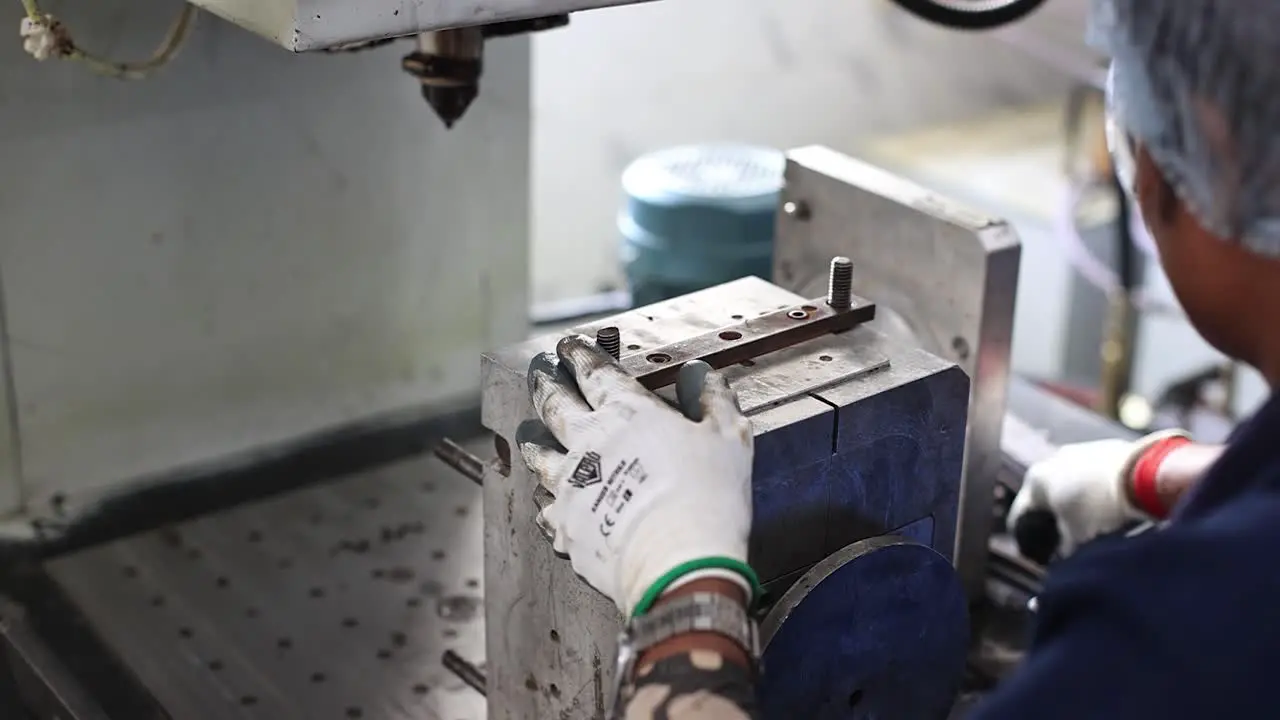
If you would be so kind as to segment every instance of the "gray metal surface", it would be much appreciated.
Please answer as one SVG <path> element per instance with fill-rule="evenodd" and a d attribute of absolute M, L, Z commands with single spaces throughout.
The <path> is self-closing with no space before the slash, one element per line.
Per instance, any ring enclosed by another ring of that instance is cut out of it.
<path fill-rule="evenodd" d="M 854 262 L 854 292 L 878 302 L 880 318 L 897 314 L 903 331 L 929 351 L 960 364 L 972 381 L 960 531 L 957 537 L 956 562 L 971 598 L 982 594 L 996 470 L 1000 467 L 999 444 L 1005 399 L 1020 248 L 1016 233 L 1008 223 L 982 215 L 897 177 L 823 147 L 814 146 L 790 151 L 775 250 L 774 279 L 781 285 L 805 296 L 823 292 L 828 262 L 833 255 L 849 256 Z M 806 209 L 806 213 L 785 212 L 789 202 Z"/>
<path fill-rule="evenodd" d="M 435 458 L 423 457 L 67 556 L 47 565 L 51 575 L 81 608 L 92 626 L 174 718 L 335 718 L 441 720 L 478 720 L 484 713 L 484 699 L 443 668 L 440 657 L 448 648 L 473 661 L 483 659 L 481 511 L 479 489 Z"/>
<path fill-rule="evenodd" d="M 727 377 L 750 412 L 757 441 L 755 490 L 777 490 L 755 506 L 777 511 L 752 532 L 751 561 L 766 582 L 805 569 L 842 546 L 872 534 L 917 520 L 917 514 L 899 518 L 917 488 L 903 487 L 886 503 L 879 494 L 868 500 L 870 515 L 885 514 L 869 523 L 837 513 L 833 504 L 845 488 L 839 473 L 820 470 L 821 477 L 801 478 L 798 473 L 832 461 L 840 429 L 869 419 L 845 408 L 912 385 L 925 408 L 955 405 L 952 397 L 920 387 L 929 379 L 946 386 L 949 378 L 961 380 L 953 429 L 963 426 L 966 386 L 956 365 L 919 350 L 899 347 L 874 330 L 859 327 L 847 333 L 822 337 L 726 369 Z M 485 552 L 489 717 L 493 720 L 561 719 L 581 720 L 601 716 L 614 659 L 614 640 L 622 622 L 612 603 L 575 576 L 568 562 L 555 556 L 533 519 L 535 482 L 518 461 L 504 475 L 500 466 L 490 466 L 485 481 Z M 624 359 L 805 301 L 802 297 L 757 278 L 744 279 L 574 328 L 589 337 L 603 326 L 618 326 Z M 527 367 L 537 353 L 553 350 L 559 335 L 550 335 L 485 355 L 483 363 L 482 423 L 510 444 L 520 424 L 534 416 L 527 393 Z M 950 513 L 938 511 L 928 532 L 949 551 L 954 537 L 956 485 L 952 484 Z M 947 481 L 945 469 L 916 486 L 930 489 Z M 957 431 L 953 466 L 956 479 L 962 463 Z M 941 440 L 922 450 L 920 458 L 941 454 Z M 892 479 L 881 484 L 900 488 Z M 821 505 L 823 515 L 810 514 Z"/>

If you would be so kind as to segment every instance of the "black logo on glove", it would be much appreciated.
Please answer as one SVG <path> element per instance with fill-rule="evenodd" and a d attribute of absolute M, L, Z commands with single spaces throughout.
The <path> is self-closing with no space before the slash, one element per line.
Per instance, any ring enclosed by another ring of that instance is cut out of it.
<path fill-rule="evenodd" d="M 582 458 L 574 470 L 569 480 L 569 484 L 575 488 L 582 489 L 600 483 L 603 479 L 601 469 L 601 458 L 599 454 L 593 451 L 589 451 Z"/>

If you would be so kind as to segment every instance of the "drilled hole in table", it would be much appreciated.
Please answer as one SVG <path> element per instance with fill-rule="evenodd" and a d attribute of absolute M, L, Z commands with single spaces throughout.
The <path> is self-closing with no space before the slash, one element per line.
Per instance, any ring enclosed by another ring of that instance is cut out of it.
<path fill-rule="evenodd" d="M 290 569 L 293 565 L 293 561 L 289 558 L 282 558 L 278 561 L 277 565 L 279 569 L 284 570 Z"/>
<path fill-rule="evenodd" d="M 261 542 L 263 540 L 263 536 L 261 532 L 255 530 L 250 532 L 247 536 L 247 541 L 252 544 L 256 544 Z"/>
<path fill-rule="evenodd" d="M 178 629 L 178 633 L 180 637 L 188 639 L 192 637 L 194 633 L 192 629 L 188 627 L 182 627 Z"/>
<path fill-rule="evenodd" d="M 412 689 L 413 692 L 418 695 L 424 695 L 429 692 L 429 688 L 427 685 L 419 683 L 414 685 Z"/>
<path fill-rule="evenodd" d="M 371 577 L 374 579 L 382 579 L 385 575 L 385 571 L 380 568 L 376 568 L 371 571 Z"/>
<path fill-rule="evenodd" d="M 277 647 L 283 650 L 286 650 L 292 648 L 292 643 L 291 638 L 283 637 L 277 640 Z"/>
<path fill-rule="evenodd" d="M 432 558 L 437 561 L 445 559 L 446 553 L 442 550 L 434 550 L 432 553 Z"/>
<path fill-rule="evenodd" d="M 401 632 L 394 632 L 391 637 L 393 646 L 404 648 L 408 643 L 408 639 L 405 633 Z"/>
<path fill-rule="evenodd" d="M 466 587 L 474 589 L 479 587 L 479 580 L 472 578 L 467 579 L 465 583 Z"/>
<path fill-rule="evenodd" d="M 320 684 L 326 681 L 326 677 L 325 673 L 321 672 L 315 672 L 310 675 L 310 679 L 311 683 Z"/>
<path fill-rule="evenodd" d="M 406 601 L 406 605 L 411 608 L 415 608 L 420 607 L 421 601 L 418 597 L 414 596 L 415 597 L 409 597 Z"/>
<path fill-rule="evenodd" d="M 435 491 L 435 484 L 428 482 L 421 485 L 422 492 L 427 493 L 431 493 Z"/>
<path fill-rule="evenodd" d="M 627 350 L 633 351 L 641 349 L 641 346 L 636 344 L 631 344 L 627 345 Z"/>
<path fill-rule="evenodd" d="M 742 338 L 742 333 L 735 331 L 726 331 L 719 333 L 719 338 L 726 341 L 734 341 Z"/>
<path fill-rule="evenodd" d="M 466 506 L 460 506 L 455 509 L 455 515 L 459 517 L 463 517 L 468 516 L 469 510 Z"/>
<path fill-rule="evenodd" d="M 379 659 L 385 660 L 391 658 L 392 654 L 390 650 L 384 648 L 377 651 L 376 656 Z"/>
<path fill-rule="evenodd" d="M 457 630 L 453 628 L 445 628 L 442 632 L 443 636 L 447 639 L 453 639 L 457 638 L 458 634 Z"/>
<path fill-rule="evenodd" d="M 122 569 L 122 573 L 124 577 L 132 579 L 137 577 L 139 573 L 136 567 L 132 566 L 124 566 Z"/>
<path fill-rule="evenodd" d="M 259 617 L 259 613 L 258 608 L 250 607 L 246 609 L 244 614 L 247 618 L 254 619 Z"/>
<path fill-rule="evenodd" d="M 161 607 L 165 605 L 165 598 L 162 596 L 157 595 L 157 596 L 152 597 L 150 603 L 152 607 L 157 608 Z"/>
<path fill-rule="evenodd" d="M 549 634 L 551 641 L 555 643 L 560 643 L 560 636 L 558 632 L 552 629 Z"/>
<path fill-rule="evenodd" d="M 755 361 L 747 359 L 741 362 L 740 365 L 744 367 L 752 367 L 756 365 Z"/>
<path fill-rule="evenodd" d="M 359 623 L 357 619 L 353 617 L 348 617 L 343 619 L 342 626 L 346 628 L 353 628 L 357 627 Z"/>
<path fill-rule="evenodd" d="M 230 579 L 224 576 L 218 576 L 215 581 L 216 586 L 220 588 L 226 588 L 230 585 Z"/>
<path fill-rule="evenodd" d="M 223 663 L 218 660 L 212 660 L 208 662 L 208 667 L 211 671 L 216 672 L 221 671 L 224 667 Z"/>
<path fill-rule="evenodd" d="M 187 552 L 187 556 L 190 560 L 195 561 L 202 559 L 204 553 L 198 548 L 190 548 Z"/>
<path fill-rule="evenodd" d="M 257 697 L 250 695 L 246 695 L 241 697 L 240 701 L 241 705 L 246 706 L 252 706 L 257 704 Z"/>
<path fill-rule="evenodd" d="M 819 360 L 825 362 L 829 362 L 833 360 L 833 357 L 828 355 L 821 355 L 820 357 L 819 355 Z"/>
<path fill-rule="evenodd" d="M 556 684 L 553 683 L 549 685 L 549 691 L 551 696 L 555 698 L 559 698 L 561 694 L 560 690 Z"/>
<path fill-rule="evenodd" d="M 736 320 L 741 320 L 745 317 L 739 314 L 731 315 L 731 319 Z"/>
<path fill-rule="evenodd" d="M 650 362 L 656 364 L 666 364 L 672 360 L 671 356 L 664 353 L 654 353 L 647 356 L 646 359 Z"/>
<path fill-rule="evenodd" d="M 364 499 L 362 505 L 367 509 L 372 510 L 377 509 L 380 505 L 380 501 L 376 498 L 370 497 Z"/>
<path fill-rule="evenodd" d="M 318 599 L 322 598 L 326 595 L 324 588 L 318 587 L 313 587 L 309 592 L 309 596 L 314 599 Z"/>

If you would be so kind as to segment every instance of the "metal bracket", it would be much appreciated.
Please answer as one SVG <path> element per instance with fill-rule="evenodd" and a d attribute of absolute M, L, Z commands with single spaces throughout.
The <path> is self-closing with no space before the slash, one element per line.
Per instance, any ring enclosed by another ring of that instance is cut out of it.
<path fill-rule="evenodd" d="M 668 345 L 620 358 L 621 366 L 650 390 L 656 390 L 674 382 L 682 365 L 693 360 L 701 360 L 718 369 L 740 363 L 829 334 L 844 332 L 875 318 L 876 305 L 862 298 L 853 297 L 848 308 L 840 309 L 828 305 L 825 298 L 818 298 Z"/>

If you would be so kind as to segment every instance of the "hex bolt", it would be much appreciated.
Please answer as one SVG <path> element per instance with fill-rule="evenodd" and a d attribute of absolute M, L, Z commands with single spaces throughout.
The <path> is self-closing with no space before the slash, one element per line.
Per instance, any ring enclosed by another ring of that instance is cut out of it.
<path fill-rule="evenodd" d="M 597 344 L 616 360 L 620 358 L 621 344 L 619 327 L 613 326 L 608 326 L 598 330 L 596 334 L 596 340 Z"/>
<path fill-rule="evenodd" d="M 853 266 L 851 261 L 848 257 L 838 256 L 832 259 L 830 267 L 829 281 L 827 297 L 827 304 L 836 310 L 845 310 L 850 308 L 852 304 L 852 278 Z"/>

